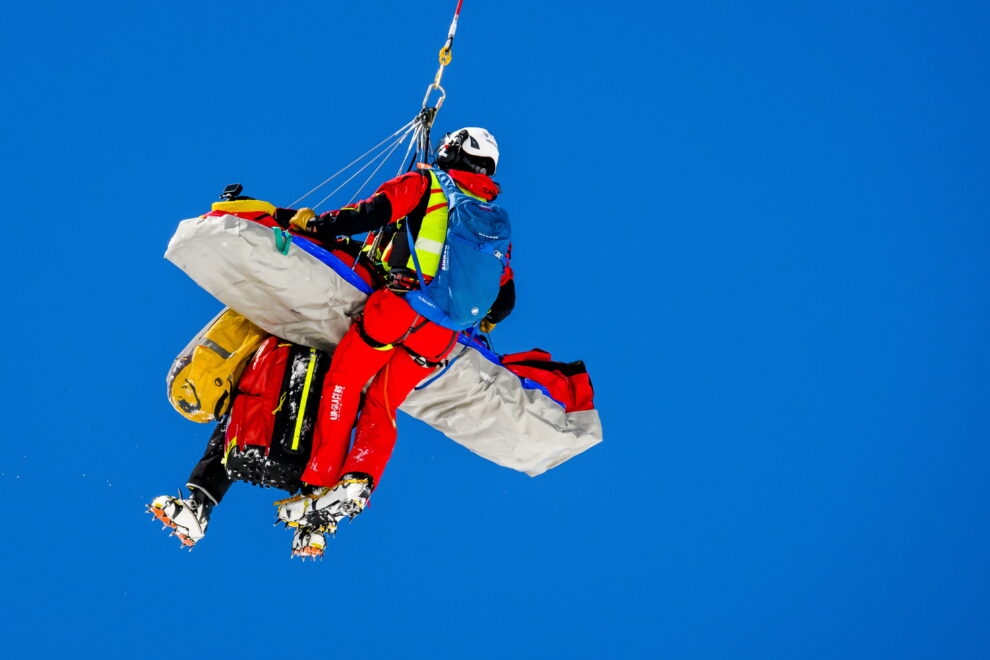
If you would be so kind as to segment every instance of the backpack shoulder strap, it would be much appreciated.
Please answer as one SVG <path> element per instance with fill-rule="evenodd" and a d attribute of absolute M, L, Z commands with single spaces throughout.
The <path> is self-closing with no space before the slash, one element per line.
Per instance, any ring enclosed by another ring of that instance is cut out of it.
<path fill-rule="evenodd" d="M 431 172 L 439 183 L 449 203 L 456 194 L 463 194 L 459 189 L 449 174 L 439 169 L 430 169 Z"/>
<path fill-rule="evenodd" d="M 420 289 L 426 289 L 425 277 L 423 276 L 415 246 L 415 241 L 412 235 L 408 220 L 403 223 L 405 225 L 408 242 L 416 271 L 417 277 L 420 285 Z"/>

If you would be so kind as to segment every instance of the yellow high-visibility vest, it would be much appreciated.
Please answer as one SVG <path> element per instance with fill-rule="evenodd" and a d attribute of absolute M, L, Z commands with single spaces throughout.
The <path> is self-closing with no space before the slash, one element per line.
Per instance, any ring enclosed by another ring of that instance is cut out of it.
<path fill-rule="evenodd" d="M 415 240 L 415 250 L 423 276 L 429 278 L 435 276 L 438 270 L 445 239 L 448 219 L 448 202 L 434 171 L 430 170 L 430 193 L 426 209 L 419 232 Z M 459 189 L 464 193 L 481 201 L 488 201 L 484 198 L 474 194 L 457 183 Z M 411 254 L 405 267 L 415 272 L 416 266 Z M 391 244 L 386 252 L 390 252 L 392 248 Z"/>

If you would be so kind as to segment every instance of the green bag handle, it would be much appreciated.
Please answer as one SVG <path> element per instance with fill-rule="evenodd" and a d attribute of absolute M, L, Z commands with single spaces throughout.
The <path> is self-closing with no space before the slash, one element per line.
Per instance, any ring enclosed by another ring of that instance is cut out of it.
<path fill-rule="evenodd" d="M 288 254 L 292 239 L 292 236 L 289 232 L 278 227 L 273 228 L 275 239 L 275 246 L 280 253 L 287 256 Z"/>

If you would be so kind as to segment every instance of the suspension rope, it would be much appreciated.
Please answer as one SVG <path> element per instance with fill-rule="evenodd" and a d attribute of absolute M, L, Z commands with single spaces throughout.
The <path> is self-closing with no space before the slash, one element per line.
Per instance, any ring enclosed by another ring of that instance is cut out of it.
<path fill-rule="evenodd" d="M 413 135 L 405 154 L 400 162 L 398 171 L 396 175 L 397 176 L 401 174 L 403 169 L 403 164 L 410 158 L 410 154 L 416 146 L 417 153 L 413 155 L 413 160 L 415 160 L 415 156 L 418 155 L 421 136 L 423 130 L 421 126 L 417 126 L 416 130 Z M 409 165 L 406 169 L 407 171 L 411 171 L 413 166 L 413 161 L 409 160 Z"/>
<path fill-rule="evenodd" d="M 357 199 L 368 184 L 375 175 L 389 159 L 396 149 L 405 139 L 411 131 L 409 131 L 399 140 L 394 144 L 378 165 L 369 175 L 354 194 L 348 202 L 348 206 Z M 410 148 L 415 141 L 415 132 L 414 136 L 410 143 Z"/>
<path fill-rule="evenodd" d="M 371 159 L 343 182 L 335 189 L 312 207 L 314 210 L 325 202 L 361 173 L 371 165 L 381 158 L 387 159 L 399 144 L 401 144 L 413 129 L 410 128 L 391 144 L 387 146 L 378 154 Z"/>
<path fill-rule="evenodd" d="M 416 122 L 415 118 L 403 126 L 361 155 L 349 163 L 308 192 L 290 204 L 288 208 L 294 208 L 296 204 L 308 197 L 338 176 L 349 168 L 359 162 L 381 146 L 401 133 L 405 132 Z"/>

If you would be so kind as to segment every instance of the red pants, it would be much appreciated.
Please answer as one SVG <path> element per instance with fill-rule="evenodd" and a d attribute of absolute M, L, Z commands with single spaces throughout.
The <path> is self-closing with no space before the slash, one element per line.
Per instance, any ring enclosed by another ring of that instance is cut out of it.
<path fill-rule="evenodd" d="M 419 316 L 398 294 L 382 289 L 369 296 L 362 319 L 350 328 L 337 348 L 324 382 L 312 455 L 301 480 L 316 486 L 333 486 L 343 473 L 360 472 L 372 475 L 376 487 L 392 452 L 396 438 L 395 420 L 397 409 L 416 385 L 432 373 L 436 367 L 419 363 L 411 353 L 436 363 L 448 355 L 456 344 L 457 332 L 432 323 Z M 372 376 L 356 427 L 353 445 L 348 453 L 351 432 L 361 399 L 361 390 Z M 375 348 L 362 337 L 361 328 L 370 339 L 386 346 Z"/>

